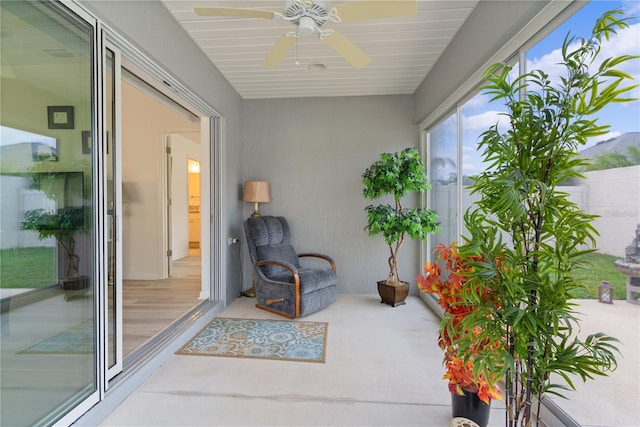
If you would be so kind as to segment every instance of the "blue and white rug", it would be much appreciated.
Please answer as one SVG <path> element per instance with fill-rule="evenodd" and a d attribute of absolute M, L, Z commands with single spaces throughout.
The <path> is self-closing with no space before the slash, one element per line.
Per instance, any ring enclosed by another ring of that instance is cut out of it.
<path fill-rule="evenodd" d="M 37 344 L 31 345 L 18 353 L 35 353 L 60 354 L 79 353 L 88 354 L 94 352 L 94 342 L 93 319 L 88 319 L 62 332 L 45 339 Z"/>
<path fill-rule="evenodd" d="M 324 363 L 328 323 L 323 322 L 265 320 L 221 318 L 216 318 L 176 353 L 183 355 L 191 355 L 266 359 Z"/>

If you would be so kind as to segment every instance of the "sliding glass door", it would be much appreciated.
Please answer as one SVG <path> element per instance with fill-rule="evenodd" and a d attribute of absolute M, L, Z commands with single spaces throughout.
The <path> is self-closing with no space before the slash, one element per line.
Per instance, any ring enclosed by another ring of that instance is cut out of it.
<path fill-rule="evenodd" d="M 96 172 L 98 159 L 92 143 L 96 139 L 96 29 L 90 22 L 71 10 L 52 2 L 1 1 L 0 7 L 2 33 L 1 44 L 0 183 L 0 299 L 1 303 L 0 370 L 0 425 L 21 426 L 51 424 L 90 399 L 98 400 L 99 376 L 97 303 L 101 291 L 99 222 Z"/>

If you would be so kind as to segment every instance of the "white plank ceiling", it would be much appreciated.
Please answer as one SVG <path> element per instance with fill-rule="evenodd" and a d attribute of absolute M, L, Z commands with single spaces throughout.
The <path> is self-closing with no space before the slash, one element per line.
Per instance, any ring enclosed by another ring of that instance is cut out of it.
<path fill-rule="evenodd" d="M 417 16 L 394 18 L 385 18 L 345 23 L 328 23 L 324 26 L 338 31 L 356 45 L 372 59 L 372 63 L 363 68 L 354 68 L 314 35 L 302 37 L 276 68 L 264 68 L 261 62 L 281 36 L 295 29 L 294 25 L 284 21 L 275 21 L 257 18 L 199 17 L 194 12 L 194 7 L 226 7 L 259 9 L 282 12 L 285 0 L 224 1 L 218 0 L 163 0 L 162 2 L 190 36 L 244 99 L 412 94 L 417 88 L 477 4 L 479 0 L 417 0 Z M 327 68 L 319 72 L 311 64 L 324 64 Z"/>

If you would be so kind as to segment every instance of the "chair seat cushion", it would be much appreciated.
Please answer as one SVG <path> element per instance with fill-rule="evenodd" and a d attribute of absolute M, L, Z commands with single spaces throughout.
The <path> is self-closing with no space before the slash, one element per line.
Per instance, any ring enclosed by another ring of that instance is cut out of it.
<path fill-rule="evenodd" d="M 331 269 L 301 269 L 298 271 L 301 287 L 301 296 L 329 286 L 334 286 L 337 281 L 337 274 Z M 278 274 L 272 277 L 273 280 L 284 282 L 294 283 L 293 276 L 288 272 L 284 274 Z"/>

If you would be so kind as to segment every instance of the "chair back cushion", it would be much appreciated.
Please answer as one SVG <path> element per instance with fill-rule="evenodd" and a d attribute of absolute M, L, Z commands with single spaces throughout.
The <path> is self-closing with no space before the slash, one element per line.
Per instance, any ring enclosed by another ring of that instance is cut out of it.
<path fill-rule="evenodd" d="M 264 216 L 248 218 L 244 224 L 251 259 L 254 264 L 258 262 L 268 260 L 284 262 L 291 264 L 297 268 L 300 268 L 298 257 L 293 247 L 290 243 L 290 231 L 288 223 L 284 217 Z M 279 266 L 264 266 L 260 268 L 267 277 L 272 277 L 287 271 Z"/>

